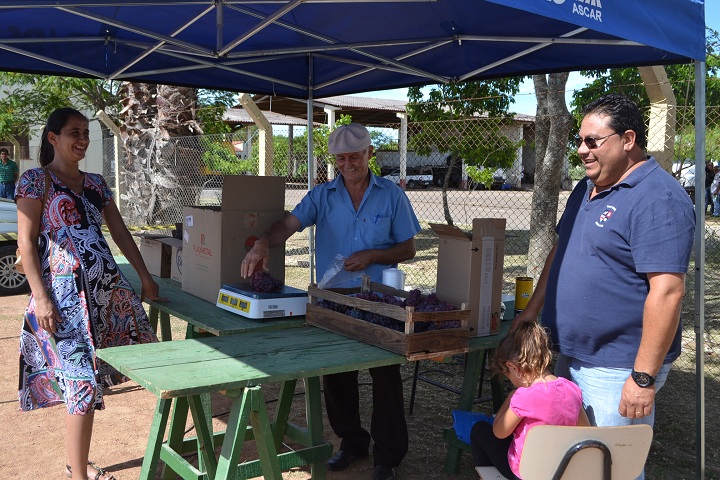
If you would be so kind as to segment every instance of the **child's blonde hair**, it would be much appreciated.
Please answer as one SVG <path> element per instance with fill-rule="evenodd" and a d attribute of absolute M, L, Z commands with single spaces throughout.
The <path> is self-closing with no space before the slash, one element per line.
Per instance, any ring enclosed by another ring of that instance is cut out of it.
<path fill-rule="evenodd" d="M 541 377 L 546 371 L 552 360 L 551 343 L 546 329 L 537 322 L 523 322 L 516 328 L 511 330 L 500 342 L 496 350 L 492 368 L 495 372 L 507 375 L 508 369 L 506 362 L 511 362 L 517 365 L 522 374 L 529 376 L 532 381 Z"/>

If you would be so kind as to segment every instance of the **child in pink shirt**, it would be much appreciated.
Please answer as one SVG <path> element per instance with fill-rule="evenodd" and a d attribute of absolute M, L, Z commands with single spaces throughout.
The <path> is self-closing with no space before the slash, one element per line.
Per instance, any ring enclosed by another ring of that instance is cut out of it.
<path fill-rule="evenodd" d="M 510 393 L 496 415 L 493 424 L 481 421 L 474 425 L 471 432 L 471 445 L 475 466 L 495 466 L 501 474 L 510 480 L 520 479 L 519 466 L 525 439 L 529 430 L 535 425 L 590 425 L 582 406 L 582 395 L 578 386 L 568 380 L 554 376 L 548 370 L 551 359 L 550 340 L 544 328 L 538 322 L 524 322 L 507 334 L 496 349 L 493 370 L 504 374 L 517 389 Z"/>

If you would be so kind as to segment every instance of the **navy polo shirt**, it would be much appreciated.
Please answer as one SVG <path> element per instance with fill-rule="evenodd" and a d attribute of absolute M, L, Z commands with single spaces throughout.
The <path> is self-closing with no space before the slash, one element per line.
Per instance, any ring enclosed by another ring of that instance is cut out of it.
<path fill-rule="evenodd" d="M 592 181 L 581 182 L 570 195 L 565 211 L 557 227 L 558 237 L 557 251 L 549 273 L 542 321 L 550 329 L 554 347 L 563 354 L 598 366 L 628 368 L 633 367 L 641 338 L 644 303 L 650 288 L 646 273 L 686 273 L 693 243 L 695 220 L 692 202 L 680 184 L 650 157 L 622 182 L 590 199 L 589 193 L 593 187 Z M 680 353 L 681 324 L 665 361 L 672 362 Z"/>

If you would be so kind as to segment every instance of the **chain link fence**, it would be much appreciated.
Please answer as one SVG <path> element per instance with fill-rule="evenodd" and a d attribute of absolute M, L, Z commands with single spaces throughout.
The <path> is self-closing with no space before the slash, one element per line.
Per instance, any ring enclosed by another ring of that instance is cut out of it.
<path fill-rule="evenodd" d="M 473 218 L 505 218 L 507 222 L 505 250 L 503 294 L 514 295 L 515 277 L 527 275 L 531 209 L 536 161 L 534 150 L 534 117 L 518 116 L 511 120 L 481 118 L 459 121 L 409 123 L 407 157 L 402 159 L 396 142 L 400 124 L 370 127 L 388 142 L 376 146 L 376 169 L 381 175 L 398 174 L 423 228 L 416 238 L 417 256 L 400 266 L 407 274 L 406 286 L 429 292 L 436 284 L 438 238 L 428 225 L 432 223 L 452 223 L 469 233 Z M 106 177 L 119 198 L 120 208 L 129 226 L 147 229 L 162 229 L 182 220 L 182 206 L 222 204 L 222 176 L 230 174 L 257 175 L 260 142 L 255 128 L 248 128 L 238 133 L 212 136 L 174 138 L 160 146 L 154 160 L 131 159 L 113 139 L 108 139 L 104 146 Z M 686 282 L 686 294 L 683 306 L 683 355 L 675 364 L 665 391 L 658 396 L 658 415 L 654 452 L 667 453 L 669 465 L 678 454 L 692 472 L 697 450 L 695 431 L 696 360 L 695 307 L 694 301 L 696 260 L 694 252 Z M 715 417 L 720 390 L 720 271 L 720 210 L 714 216 L 707 214 L 705 226 L 705 329 L 702 344 L 705 363 L 707 427 L 705 433 L 708 478 L 720 478 L 720 442 Z M 308 167 L 305 128 L 273 126 L 273 174 L 286 177 L 285 209 L 292 210 L 307 189 Z M 676 113 L 676 125 L 650 146 L 674 141 L 673 151 L 666 162 L 690 195 L 694 195 L 694 108 L 681 106 Z M 311 280 L 307 231 L 291 236 L 286 247 L 286 283 L 305 289 Z M 557 218 L 562 214 L 571 188 L 583 175 L 583 169 L 571 166 L 574 149 L 568 148 L 568 157 L 562 169 Z M 458 138 L 478 152 L 474 165 L 432 146 L 445 142 L 450 137 Z M 322 181 L 334 178 L 336 174 L 329 158 L 317 158 L 317 170 L 309 175 Z M 708 145 L 720 129 L 720 107 L 707 107 Z M 657 122 L 651 109 L 649 125 L 651 137 Z M 717 165 L 720 161 L 716 149 L 708 155 Z M 555 239 L 548 238 L 548 250 Z M 431 181 L 415 181 L 430 176 Z M 600 309 L 603 301 L 613 300 L 598 299 Z"/>

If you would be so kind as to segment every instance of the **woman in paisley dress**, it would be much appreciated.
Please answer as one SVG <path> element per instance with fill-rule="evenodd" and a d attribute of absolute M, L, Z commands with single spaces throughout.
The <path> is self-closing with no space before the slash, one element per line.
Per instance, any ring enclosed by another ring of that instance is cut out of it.
<path fill-rule="evenodd" d="M 148 271 L 133 239 L 125 225 L 105 181 L 101 175 L 83 172 L 78 167 L 89 145 L 88 120 L 78 110 L 63 108 L 51 113 L 42 135 L 40 157 L 41 168 L 30 169 L 21 176 L 16 194 L 18 214 L 18 244 L 32 293 L 24 318 L 20 342 L 20 367 L 19 390 L 20 409 L 26 411 L 65 403 L 67 410 L 65 425 L 67 458 L 66 475 L 75 480 L 108 480 L 114 478 L 88 462 L 95 410 L 104 409 L 103 388 L 128 380 L 96 357 L 95 350 L 99 348 L 157 341 L 142 305 L 142 298 L 158 299 L 159 288 Z M 141 297 L 137 296 L 118 268 L 101 230 L 103 220 L 116 244 L 143 281 Z"/>

